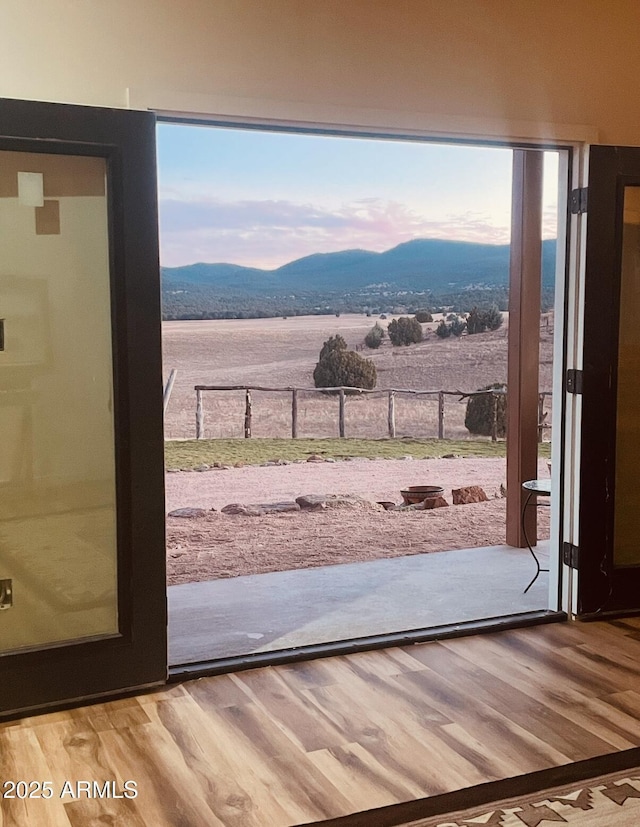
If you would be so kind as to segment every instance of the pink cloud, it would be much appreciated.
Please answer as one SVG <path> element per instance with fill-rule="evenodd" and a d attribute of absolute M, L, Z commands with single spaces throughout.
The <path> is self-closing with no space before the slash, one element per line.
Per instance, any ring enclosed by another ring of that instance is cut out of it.
<path fill-rule="evenodd" d="M 412 238 L 425 237 L 462 240 L 501 244 L 509 241 L 509 227 L 495 226 L 485 214 L 469 211 L 447 216 L 441 220 L 430 220 L 399 202 L 373 198 L 350 202 L 334 210 L 311 204 L 301 204 L 283 200 L 225 202 L 212 199 L 196 201 L 160 200 L 162 264 L 167 267 L 199 261 L 226 262 L 266 268 L 275 268 L 294 259 L 314 253 L 361 248 L 380 252 Z"/>

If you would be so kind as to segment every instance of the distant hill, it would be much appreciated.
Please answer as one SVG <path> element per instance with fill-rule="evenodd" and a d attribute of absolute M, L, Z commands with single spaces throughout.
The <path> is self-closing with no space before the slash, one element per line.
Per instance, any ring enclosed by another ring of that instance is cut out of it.
<path fill-rule="evenodd" d="M 433 309 L 440 306 L 467 313 L 474 305 L 496 304 L 501 309 L 506 309 L 508 300 L 509 246 L 417 238 L 381 253 L 357 249 L 307 256 L 288 263 L 274 270 L 265 270 L 226 263 L 200 263 L 174 268 L 162 268 L 163 315 L 165 319 L 247 318 L 348 312 L 365 313 L 408 312 L 428 306 Z M 555 240 L 543 241 L 543 306 L 550 306 L 552 302 L 555 262 Z"/>
<path fill-rule="evenodd" d="M 249 294 L 285 294 L 293 291 L 318 292 L 352 291 L 374 287 L 415 292 L 429 291 L 436 294 L 475 287 L 507 286 L 509 270 L 509 245 L 494 245 L 434 239 L 415 239 L 381 253 L 358 249 L 311 255 L 293 261 L 273 270 L 265 270 L 226 263 L 200 263 L 174 268 L 162 268 L 163 287 L 165 291 L 189 287 L 212 288 Z M 552 286 L 554 279 L 556 241 L 552 239 L 543 242 L 543 285 Z"/>

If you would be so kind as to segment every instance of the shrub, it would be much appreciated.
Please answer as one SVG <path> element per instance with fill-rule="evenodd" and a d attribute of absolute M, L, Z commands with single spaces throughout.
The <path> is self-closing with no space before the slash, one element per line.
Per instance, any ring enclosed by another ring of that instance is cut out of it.
<path fill-rule="evenodd" d="M 382 327 L 377 322 L 366 335 L 364 340 L 367 347 L 374 349 L 379 348 L 385 335 Z"/>
<path fill-rule="evenodd" d="M 326 358 L 332 352 L 341 350 L 346 351 L 348 348 L 346 341 L 340 334 L 331 337 L 323 343 L 319 356 L 319 362 Z"/>
<path fill-rule="evenodd" d="M 346 344 L 342 337 L 338 335 L 329 339 L 325 342 L 321 351 L 319 360 L 315 367 L 313 376 L 316 388 L 346 386 L 373 389 L 377 381 L 377 372 L 373 362 L 360 356 L 356 352 L 347 350 Z"/>
<path fill-rule="evenodd" d="M 429 310 L 418 310 L 415 314 L 415 319 L 420 323 L 426 323 L 433 322 L 433 316 Z"/>
<path fill-rule="evenodd" d="M 463 334 L 466 329 L 467 325 L 465 320 L 457 316 L 453 320 L 450 325 L 450 331 L 454 336 L 459 337 Z"/>
<path fill-rule="evenodd" d="M 507 401 L 506 393 L 502 395 L 496 395 L 487 393 L 477 396 L 473 396 L 468 398 L 465 419 L 465 426 L 472 435 L 492 436 L 494 415 L 494 406 L 496 419 L 496 436 L 503 439 L 506 435 L 506 423 Z M 501 390 L 506 391 L 506 384 L 495 383 L 478 390 Z"/>
<path fill-rule="evenodd" d="M 484 312 L 484 320 L 488 330 L 494 331 L 500 328 L 503 322 L 503 316 L 496 305 L 493 305 Z"/>
<path fill-rule="evenodd" d="M 467 330 L 470 335 L 478 333 L 484 332 L 485 328 L 482 321 L 481 313 L 476 306 L 470 312 L 467 318 Z"/>
<path fill-rule="evenodd" d="M 435 331 L 436 334 L 439 338 L 444 339 L 450 337 L 452 332 L 450 327 L 443 319 L 440 322 Z"/>
<path fill-rule="evenodd" d="M 388 333 L 391 343 L 395 346 L 408 345 L 422 341 L 423 336 L 421 324 L 415 318 L 405 317 L 401 317 L 391 321 L 388 326 Z"/>
<path fill-rule="evenodd" d="M 487 330 L 495 331 L 503 324 L 503 316 L 495 304 L 484 310 L 474 307 L 471 311 L 467 319 L 467 330 L 469 334 L 481 333 Z"/>

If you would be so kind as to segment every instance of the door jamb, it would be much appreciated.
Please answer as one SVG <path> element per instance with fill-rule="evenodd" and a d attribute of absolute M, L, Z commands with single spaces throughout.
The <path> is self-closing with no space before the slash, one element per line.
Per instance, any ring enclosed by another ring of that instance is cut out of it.
<path fill-rule="evenodd" d="M 565 379 L 567 369 L 583 370 L 584 308 L 584 293 L 587 214 L 572 214 L 567 211 L 566 251 L 567 259 L 564 316 L 565 365 L 562 375 L 558 375 L 558 398 L 563 398 L 564 418 L 564 451 L 563 456 L 564 470 L 562 490 L 563 506 L 557 529 L 560 540 L 577 546 L 579 542 L 579 513 L 581 450 L 580 440 L 582 416 L 582 397 L 578 394 L 566 392 Z M 561 560 L 562 571 L 561 584 L 561 607 L 571 619 L 576 619 L 578 603 L 578 571 Z M 588 166 L 589 144 L 579 144 L 572 154 L 570 176 L 568 180 L 574 181 L 576 187 L 585 187 L 588 183 Z M 553 481 L 560 491 L 561 479 Z M 566 195 L 569 201 L 570 191 Z"/>

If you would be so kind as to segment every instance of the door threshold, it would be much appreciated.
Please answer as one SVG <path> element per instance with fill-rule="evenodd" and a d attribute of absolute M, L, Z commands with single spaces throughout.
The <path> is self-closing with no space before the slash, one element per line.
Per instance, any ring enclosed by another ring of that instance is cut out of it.
<path fill-rule="evenodd" d="M 566 613 L 548 610 L 540 610 L 493 618 L 444 625 L 408 631 L 369 636 L 271 651 L 169 666 L 168 681 L 173 682 L 221 674 L 326 657 L 339 656 L 359 652 L 447 639 L 477 634 L 484 634 L 543 624 L 566 621 L 568 617 Z"/>

